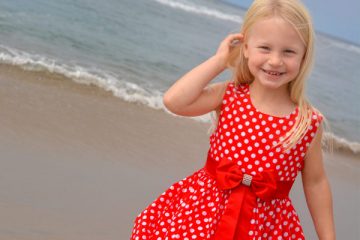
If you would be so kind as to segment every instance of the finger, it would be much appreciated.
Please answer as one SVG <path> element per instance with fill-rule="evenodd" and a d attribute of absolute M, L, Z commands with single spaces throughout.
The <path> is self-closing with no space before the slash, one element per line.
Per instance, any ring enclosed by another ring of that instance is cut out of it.
<path fill-rule="evenodd" d="M 228 37 L 231 38 L 242 38 L 243 36 L 243 34 L 241 33 L 232 33 L 234 34 L 229 34 Z"/>
<path fill-rule="evenodd" d="M 243 35 L 241 34 L 234 34 L 230 35 L 227 39 L 228 42 L 230 43 L 234 41 L 242 41 L 243 39 Z"/>
<path fill-rule="evenodd" d="M 234 35 L 230 37 L 229 42 L 231 46 L 235 46 L 241 44 L 243 39 L 243 35 L 241 34 L 232 34 Z"/>
<path fill-rule="evenodd" d="M 235 40 L 231 42 L 230 45 L 232 47 L 237 46 L 241 44 L 241 41 L 237 40 Z"/>

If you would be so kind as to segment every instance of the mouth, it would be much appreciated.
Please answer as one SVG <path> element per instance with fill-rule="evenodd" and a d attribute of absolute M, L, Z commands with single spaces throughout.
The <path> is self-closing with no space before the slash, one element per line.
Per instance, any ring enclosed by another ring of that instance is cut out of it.
<path fill-rule="evenodd" d="M 274 71 L 264 70 L 266 69 L 261 69 L 262 71 L 269 75 L 274 76 L 280 76 L 286 73 L 284 72 Z"/>

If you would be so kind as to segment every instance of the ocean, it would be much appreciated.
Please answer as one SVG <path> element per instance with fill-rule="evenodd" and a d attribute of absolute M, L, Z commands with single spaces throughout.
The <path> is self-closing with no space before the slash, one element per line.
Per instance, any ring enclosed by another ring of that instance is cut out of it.
<path fill-rule="evenodd" d="M 42 71 L 52 74 L 61 74 L 81 84 L 92 84 L 109 91 L 115 96 L 129 102 L 141 104 L 162 111 L 166 111 L 162 103 L 162 95 L 178 78 L 214 54 L 221 40 L 228 34 L 239 30 L 245 10 L 222 1 L 206 0 L 107 0 L 100 1 L 90 0 L 14 0 L 10 1 L 0 0 L 0 63 L 18 66 L 28 71 Z M 329 120 L 332 132 L 327 132 L 326 136 L 334 139 L 335 149 L 348 151 L 360 157 L 360 83 L 357 78 L 360 74 L 360 47 L 318 33 L 316 40 L 316 61 L 314 69 L 307 83 L 307 91 L 309 99 Z M 231 75 L 228 71 L 215 78 L 214 82 L 227 80 Z M 193 118 L 197 121 L 210 121 L 209 115 Z"/>

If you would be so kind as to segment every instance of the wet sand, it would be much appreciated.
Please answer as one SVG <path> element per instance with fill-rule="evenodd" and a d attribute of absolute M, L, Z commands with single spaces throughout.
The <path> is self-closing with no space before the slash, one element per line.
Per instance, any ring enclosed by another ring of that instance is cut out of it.
<path fill-rule="evenodd" d="M 203 166 L 209 145 L 207 131 L 210 125 L 185 118 L 180 118 L 143 106 L 125 102 L 96 87 L 77 84 L 58 75 L 25 71 L 15 67 L 0 65 L 0 214 L 0 239 L 78 239 L 129 239 L 133 222 L 137 214 L 141 211 L 173 183 L 192 173 Z M 360 212 L 357 204 L 360 199 L 360 161 L 351 155 L 337 154 L 331 156 L 325 154 L 326 169 L 332 187 L 338 239 L 360 239 Z M 299 176 L 291 193 L 292 200 L 298 213 L 308 239 L 316 239 L 312 221 L 307 209 Z"/>

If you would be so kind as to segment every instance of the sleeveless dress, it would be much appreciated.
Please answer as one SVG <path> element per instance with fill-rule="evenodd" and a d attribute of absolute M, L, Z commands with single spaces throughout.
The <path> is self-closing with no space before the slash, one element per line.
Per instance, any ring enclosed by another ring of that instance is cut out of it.
<path fill-rule="evenodd" d="M 173 184 L 142 212 L 135 218 L 131 239 L 135 240 L 146 239 L 166 240 L 171 239 L 217 239 L 221 240 L 230 239 L 238 240 L 249 239 L 305 239 L 301 225 L 297 214 L 288 195 L 292 185 L 298 173 L 304 167 L 304 156 L 323 118 L 320 112 L 312 112 L 311 125 L 302 139 L 292 148 L 283 153 L 279 147 L 273 148 L 272 143 L 285 135 L 294 123 L 299 110 L 298 107 L 289 115 L 282 117 L 272 116 L 258 111 L 251 102 L 249 91 L 249 84 L 244 83 L 235 88 L 234 82 L 230 82 L 227 86 L 222 102 L 221 110 L 217 127 L 210 137 L 210 145 L 206 165 L 189 176 Z"/>

